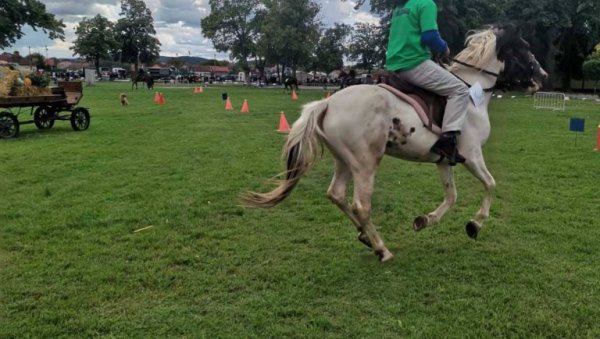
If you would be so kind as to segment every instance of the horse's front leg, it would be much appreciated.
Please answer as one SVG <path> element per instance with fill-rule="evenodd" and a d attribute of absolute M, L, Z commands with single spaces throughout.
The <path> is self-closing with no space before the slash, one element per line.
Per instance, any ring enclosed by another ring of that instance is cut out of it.
<path fill-rule="evenodd" d="M 492 194 L 496 184 L 493 177 L 486 167 L 483 157 L 480 153 L 477 157 L 469 158 L 465 163 L 465 167 L 477 178 L 483 183 L 485 190 L 484 198 L 483 198 L 481 206 L 474 219 L 468 222 L 466 226 L 466 231 L 469 237 L 476 239 L 479 231 L 481 228 L 485 219 L 488 218 L 492 200 Z"/>
<path fill-rule="evenodd" d="M 429 214 L 420 216 L 415 219 L 413 225 L 415 231 L 419 231 L 429 225 L 438 223 L 444 215 L 456 202 L 457 198 L 457 194 L 453 172 L 453 168 L 447 164 L 439 164 L 437 165 L 444 192 L 444 199 L 441 205 L 435 210 Z"/>

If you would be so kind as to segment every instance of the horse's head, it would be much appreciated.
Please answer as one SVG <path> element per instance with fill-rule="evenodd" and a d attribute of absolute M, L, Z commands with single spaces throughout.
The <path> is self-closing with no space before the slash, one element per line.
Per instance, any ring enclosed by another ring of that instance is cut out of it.
<path fill-rule="evenodd" d="M 497 56 L 499 60 L 504 62 L 504 66 L 499 83 L 503 86 L 511 89 L 516 88 L 523 88 L 530 92 L 535 92 L 542 88 L 545 80 L 548 78 L 548 74 L 541 66 L 531 51 L 529 43 L 523 39 L 521 29 L 511 24 L 495 26 L 494 31 L 497 38 Z"/>

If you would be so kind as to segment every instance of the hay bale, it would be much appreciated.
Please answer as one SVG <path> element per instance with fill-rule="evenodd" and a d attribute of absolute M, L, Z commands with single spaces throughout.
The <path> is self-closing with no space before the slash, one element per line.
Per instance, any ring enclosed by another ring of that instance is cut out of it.
<path fill-rule="evenodd" d="M 12 89 L 16 82 L 19 77 L 19 72 L 15 70 L 11 70 L 10 68 L 6 67 L 0 67 L 0 96 L 7 96 L 10 94 Z"/>
<path fill-rule="evenodd" d="M 51 91 L 50 88 L 46 87 L 24 86 L 20 86 L 22 87 L 16 87 L 14 92 L 16 96 L 36 96 L 51 95 Z"/>

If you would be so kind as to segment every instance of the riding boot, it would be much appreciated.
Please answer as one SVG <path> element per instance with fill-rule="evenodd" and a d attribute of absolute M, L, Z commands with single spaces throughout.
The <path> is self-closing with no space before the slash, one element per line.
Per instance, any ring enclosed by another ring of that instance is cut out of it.
<path fill-rule="evenodd" d="M 466 159 L 458 153 L 457 147 L 457 136 L 460 132 L 456 131 L 452 131 L 443 133 L 436 143 L 431 147 L 431 152 L 438 154 L 448 159 L 449 166 L 454 166 L 458 163 L 464 163 Z"/>

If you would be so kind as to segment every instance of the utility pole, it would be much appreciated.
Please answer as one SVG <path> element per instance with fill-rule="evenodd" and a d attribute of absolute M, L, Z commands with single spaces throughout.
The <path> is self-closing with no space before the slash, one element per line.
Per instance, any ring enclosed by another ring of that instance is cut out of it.
<path fill-rule="evenodd" d="M 29 52 L 28 56 L 29 60 L 29 67 L 31 71 L 32 69 L 32 63 L 31 50 L 31 46 L 28 46 Z"/>

